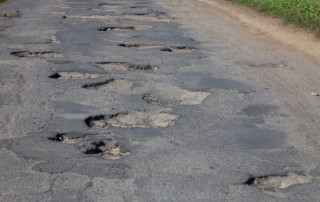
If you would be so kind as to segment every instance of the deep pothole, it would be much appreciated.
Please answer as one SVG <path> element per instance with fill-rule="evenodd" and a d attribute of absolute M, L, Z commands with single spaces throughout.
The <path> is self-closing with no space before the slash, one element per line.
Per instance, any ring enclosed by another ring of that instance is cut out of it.
<path fill-rule="evenodd" d="M 107 159 L 118 159 L 124 156 L 130 155 L 130 151 L 124 148 L 122 144 L 115 139 L 114 137 L 107 135 L 99 135 L 94 137 L 96 138 L 92 138 L 92 135 L 87 135 L 80 137 L 71 137 L 66 133 L 59 133 L 54 136 L 48 138 L 49 140 L 57 142 L 71 144 L 78 148 L 79 149 L 85 154 L 95 156 L 100 156 Z"/>
<path fill-rule="evenodd" d="M 261 191 L 272 191 L 280 189 L 284 189 L 295 185 L 310 183 L 316 178 L 313 176 L 308 174 L 288 173 L 288 174 L 281 176 L 283 175 L 269 175 L 257 177 L 249 177 L 247 181 L 243 183 L 245 185 L 258 187 Z"/>
<path fill-rule="evenodd" d="M 112 70 L 121 71 L 126 71 L 143 70 L 155 70 L 159 67 L 153 65 L 147 64 L 149 65 L 139 65 L 123 62 L 96 62 L 95 65 L 105 70 L 112 71 Z"/>
<path fill-rule="evenodd" d="M 15 52 L 11 52 L 11 55 L 19 57 L 37 57 L 50 58 L 63 57 L 63 55 L 61 54 L 57 54 L 52 51 L 35 52 L 27 51 L 17 51 Z"/>
<path fill-rule="evenodd" d="M 89 117 L 85 119 L 85 123 L 90 127 L 95 128 L 154 128 L 167 127 L 175 124 L 175 122 L 179 117 L 178 115 L 174 115 L 160 110 L 144 110 L 142 111 L 130 111 L 126 113 L 119 113 L 108 115 L 101 115 Z"/>
<path fill-rule="evenodd" d="M 196 50 L 195 48 L 186 46 L 168 46 L 170 47 L 165 47 L 161 49 L 161 51 L 168 52 L 192 52 Z"/>
<path fill-rule="evenodd" d="M 49 76 L 49 78 L 56 79 L 72 80 L 79 79 L 93 79 L 101 77 L 105 77 L 109 75 L 107 74 L 100 74 L 76 72 L 57 72 Z"/>

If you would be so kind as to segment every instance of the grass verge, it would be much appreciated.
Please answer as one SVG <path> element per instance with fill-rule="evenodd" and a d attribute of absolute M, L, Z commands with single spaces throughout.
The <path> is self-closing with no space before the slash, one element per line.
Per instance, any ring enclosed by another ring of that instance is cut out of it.
<path fill-rule="evenodd" d="M 228 0 L 238 4 L 248 6 L 254 8 L 257 12 L 262 12 L 268 15 L 282 18 L 288 24 L 293 24 L 301 28 L 306 28 L 315 32 L 318 38 L 320 35 L 320 0 Z"/>
<path fill-rule="evenodd" d="M 0 3 L 6 2 L 8 0 L 0 0 Z"/>

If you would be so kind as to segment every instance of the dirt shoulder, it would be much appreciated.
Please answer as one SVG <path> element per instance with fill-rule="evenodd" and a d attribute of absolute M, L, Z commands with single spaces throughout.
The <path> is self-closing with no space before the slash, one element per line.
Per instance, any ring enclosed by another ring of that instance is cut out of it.
<path fill-rule="evenodd" d="M 232 4 L 231 2 L 227 2 L 219 0 L 198 0 L 198 1 L 209 5 L 224 12 L 229 16 L 238 20 L 248 29 L 253 32 L 257 32 L 261 34 L 269 36 L 278 41 L 286 45 L 293 46 L 299 50 L 304 52 L 313 57 L 318 61 L 320 61 L 320 39 L 316 38 L 313 33 L 296 28 L 290 25 L 286 25 L 279 19 L 262 15 L 263 14 L 256 13 L 253 9 L 237 5 Z"/>

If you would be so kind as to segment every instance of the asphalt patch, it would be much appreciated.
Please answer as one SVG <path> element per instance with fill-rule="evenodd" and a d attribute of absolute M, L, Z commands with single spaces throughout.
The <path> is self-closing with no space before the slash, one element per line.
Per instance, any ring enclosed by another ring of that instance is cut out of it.
<path fill-rule="evenodd" d="M 255 105 L 251 105 L 243 109 L 243 113 L 250 117 L 253 117 L 267 115 L 274 113 L 278 110 L 278 106 L 271 105 L 257 104 Z"/>

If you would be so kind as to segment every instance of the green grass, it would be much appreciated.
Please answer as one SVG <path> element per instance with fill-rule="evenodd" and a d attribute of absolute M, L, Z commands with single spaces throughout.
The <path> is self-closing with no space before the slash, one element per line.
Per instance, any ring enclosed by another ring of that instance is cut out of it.
<path fill-rule="evenodd" d="M 278 17 L 284 19 L 285 23 L 293 24 L 301 28 L 306 28 L 311 30 L 315 32 L 318 37 L 320 37 L 320 0 L 229 0 L 236 3 L 254 8 L 257 12 L 262 12 L 268 15 Z"/>
<path fill-rule="evenodd" d="M 8 0 L 0 0 L 0 3 L 2 3 Z"/>

